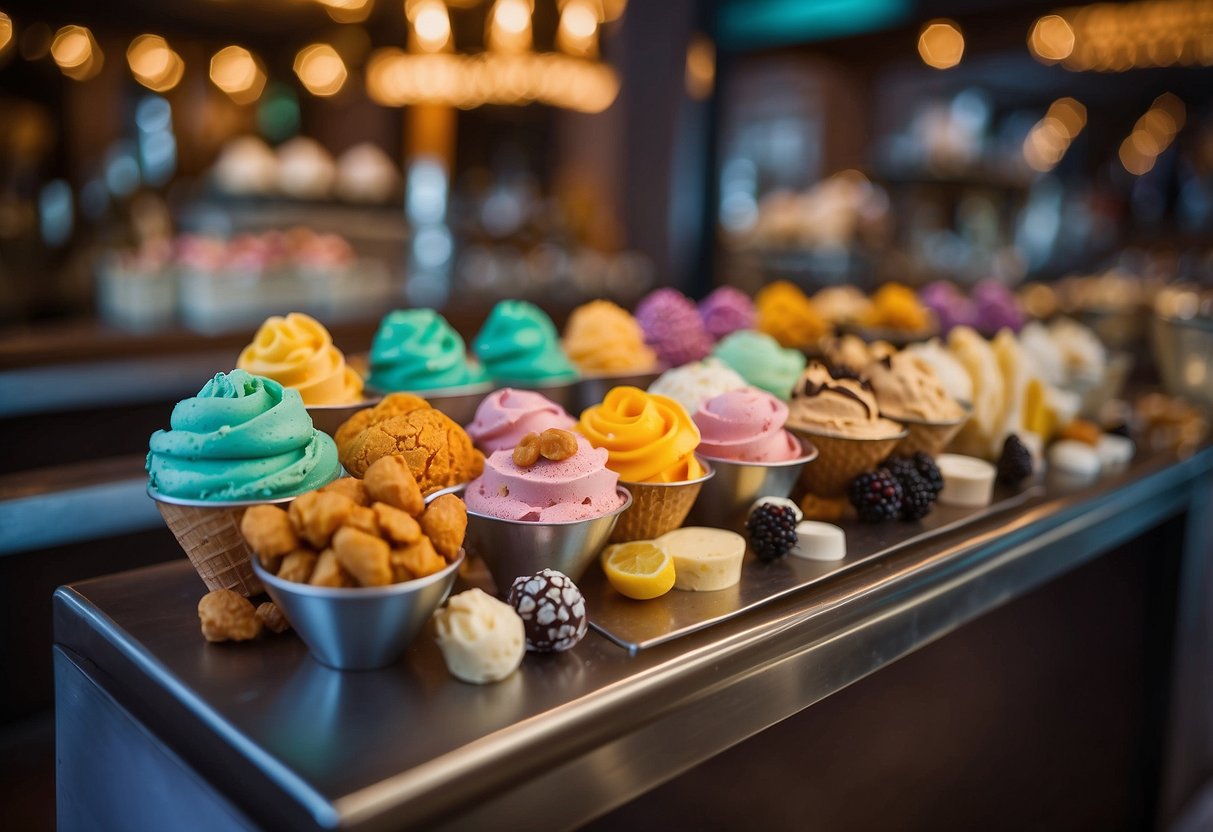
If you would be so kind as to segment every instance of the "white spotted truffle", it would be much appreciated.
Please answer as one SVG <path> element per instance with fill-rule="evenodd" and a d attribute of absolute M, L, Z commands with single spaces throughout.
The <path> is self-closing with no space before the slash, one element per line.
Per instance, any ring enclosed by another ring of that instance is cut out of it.
<path fill-rule="evenodd" d="M 509 601 L 524 623 L 527 649 L 536 652 L 551 652 L 568 650 L 577 644 L 587 633 L 588 623 L 584 598 L 575 583 L 567 575 L 552 569 L 544 569 L 535 575 L 519 577 L 514 580 L 509 593 Z"/>
<path fill-rule="evenodd" d="M 477 589 L 471 589 L 450 598 L 444 607 L 435 612 L 436 639 L 450 673 L 464 682 L 483 684 L 503 680 L 516 670 L 525 654 L 525 636 L 523 622 L 512 607 Z"/>

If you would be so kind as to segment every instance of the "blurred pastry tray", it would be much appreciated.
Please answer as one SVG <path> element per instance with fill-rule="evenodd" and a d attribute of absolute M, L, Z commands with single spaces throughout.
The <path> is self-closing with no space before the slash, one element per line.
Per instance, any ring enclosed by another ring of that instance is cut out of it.
<path fill-rule="evenodd" d="M 595 563 L 580 584 L 590 615 L 590 625 L 609 640 L 632 652 L 649 648 L 733 618 L 772 601 L 817 584 L 906 547 L 958 529 L 973 522 L 1018 507 L 1043 491 L 1043 485 L 1033 485 L 1017 492 L 998 490 L 991 505 L 981 508 L 938 507 L 917 524 L 917 531 L 907 536 L 904 532 L 915 527 L 893 522 L 865 527 L 853 522 L 844 524 L 848 534 L 848 554 L 844 560 L 828 562 L 789 557 L 772 564 L 761 564 L 747 551 L 739 584 L 727 589 L 711 592 L 671 591 L 656 599 L 645 601 L 629 600 L 613 590 Z"/>

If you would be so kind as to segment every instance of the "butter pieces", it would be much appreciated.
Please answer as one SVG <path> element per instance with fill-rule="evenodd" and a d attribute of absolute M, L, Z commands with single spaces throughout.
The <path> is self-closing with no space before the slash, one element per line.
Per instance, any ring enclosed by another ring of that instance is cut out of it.
<path fill-rule="evenodd" d="M 676 578 L 674 589 L 688 591 L 716 591 L 733 586 L 740 582 L 742 563 L 746 549 L 746 541 L 741 535 L 725 530 L 703 527 L 685 527 L 667 533 L 657 539 L 674 559 Z"/>

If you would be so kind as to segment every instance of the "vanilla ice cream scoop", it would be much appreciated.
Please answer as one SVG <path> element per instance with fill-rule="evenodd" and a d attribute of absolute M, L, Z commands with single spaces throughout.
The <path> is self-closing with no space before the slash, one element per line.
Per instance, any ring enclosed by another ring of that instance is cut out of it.
<path fill-rule="evenodd" d="M 445 606 L 434 614 L 437 642 L 449 671 L 458 679 L 475 684 L 484 684 L 503 680 L 516 670 L 525 654 L 525 634 L 524 623 L 513 607 L 494 598 L 479 589 L 471 589 L 450 598 Z"/>
<path fill-rule="evenodd" d="M 964 416 L 964 410 L 949 394 L 929 363 L 914 354 L 903 351 L 871 362 L 864 371 L 877 401 L 881 414 L 894 419 L 910 419 L 931 422 L 948 422 L 960 419 Z"/>

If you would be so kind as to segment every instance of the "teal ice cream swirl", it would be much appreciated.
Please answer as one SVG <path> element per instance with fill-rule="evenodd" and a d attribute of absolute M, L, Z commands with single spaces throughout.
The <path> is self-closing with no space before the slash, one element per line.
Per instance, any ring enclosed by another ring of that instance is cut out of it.
<path fill-rule="evenodd" d="M 472 348 L 494 381 L 524 385 L 531 383 L 554 383 L 575 381 L 579 375 L 561 348 L 554 324 L 544 312 L 534 305 L 524 301 L 507 300 L 497 303 L 474 342 Z"/>
<path fill-rule="evenodd" d="M 766 391 L 784 400 L 789 399 L 793 387 L 803 372 L 806 365 L 806 357 L 801 351 L 782 348 L 775 339 L 766 334 L 751 330 L 740 330 L 725 337 L 714 348 L 713 355 L 731 367 L 750 385 Z"/>
<path fill-rule="evenodd" d="M 374 338 L 369 358 L 370 372 L 368 383 L 379 391 L 429 391 L 488 381 L 488 375 L 481 366 L 468 361 L 465 344 L 462 338 L 441 315 L 430 309 L 394 310 L 384 318 Z"/>
<path fill-rule="evenodd" d="M 298 391 L 237 369 L 209 380 L 196 397 L 183 400 L 173 408 L 169 431 L 159 430 L 152 435 L 146 465 L 151 484 L 162 496 L 215 501 L 270 499 L 292 496 L 321 487 L 336 477 L 340 471 L 335 443 L 329 436 L 314 428 Z"/>

